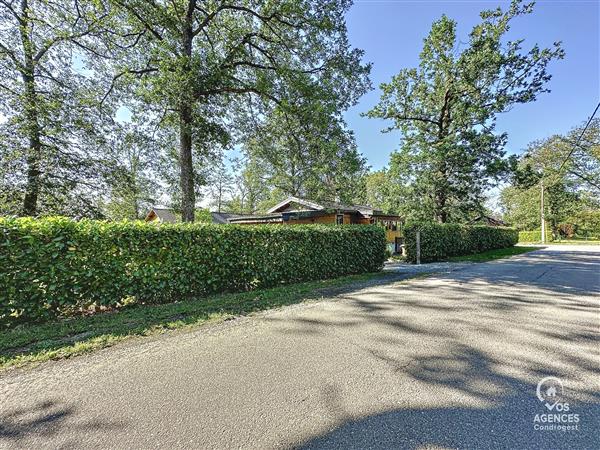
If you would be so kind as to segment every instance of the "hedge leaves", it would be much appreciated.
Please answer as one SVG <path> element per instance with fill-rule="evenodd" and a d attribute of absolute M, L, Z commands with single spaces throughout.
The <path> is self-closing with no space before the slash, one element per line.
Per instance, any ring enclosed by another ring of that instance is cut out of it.
<path fill-rule="evenodd" d="M 182 224 L 158 226 L 132 222 L 75 221 L 64 218 L 20 219 L 0 219 L 0 325 L 4 326 L 21 322 L 47 320 L 93 306 L 115 307 L 126 301 L 150 303 L 172 302 L 185 298 L 198 298 L 210 293 L 247 290 L 284 284 L 381 270 L 385 257 L 385 238 L 383 229 L 375 226 L 281 226 L 190 225 Z"/>
<path fill-rule="evenodd" d="M 407 256 L 410 261 L 416 262 L 416 231 L 420 229 L 421 253 L 421 261 L 427 262 L 447 259 L 451 256 L 458 256 L 478 253 L 489 250 L 511 247 L 518 242 L 518 232 L 510 228 L 482 226 L 469 226 L 453 224 L 435 224 L 417 224 L 405 228 L 404 233 Z"/>

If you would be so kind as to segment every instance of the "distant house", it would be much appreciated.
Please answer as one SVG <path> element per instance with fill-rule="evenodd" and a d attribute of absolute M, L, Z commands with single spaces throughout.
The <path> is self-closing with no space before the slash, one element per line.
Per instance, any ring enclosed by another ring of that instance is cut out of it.
<path fill-rule="evenodd" d="M 367 205 L 347 205 L 336 202 L 317 202 L 297 197 L 289 197 L 270 209 L 264 214 L 238 214 L 218 212 L 211 212 L 213 224 L 237 224 L 241 225 L 270 224 L 288 225 L 301 224 L 377 224 L 385 228 L 386 239 L 390 252 L 395 253 L 401 251 L 402 239 L 402 218 L 398 216 L 385 214 L 381 211 Z M 178 218 L 172 210 L 166 207 L 153 207 L 147 216 L 146 221 L 158 221 L 162 223 L 170 223 L 179 222 Z"/>
<path fill-rule="evenodd" d="M 151 209 L 146 216 L 145 221 L 148 222 L 171 223 L 175 223 L 180 221 L 176 214 L 175 214 L 173 210 L 165 206 L 156 206 L 151 208 Z"/>
<path fill-rule="evenodd" d="M 508 226 L 505 222 L 500 219 L 485 215 L 481 215 L 473 219 L 467 223 L 470 225 L 484 225 L 497 227 L 504 226 Z"/>

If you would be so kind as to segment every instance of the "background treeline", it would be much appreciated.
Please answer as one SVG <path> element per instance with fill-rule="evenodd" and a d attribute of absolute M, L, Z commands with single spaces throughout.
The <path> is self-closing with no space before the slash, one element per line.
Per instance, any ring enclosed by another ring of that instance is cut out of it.
<path fill-rule="evenodd" d="M 402 137 L 386 169 L 371 172 L 342 116 L 370 88 L 370 64 L 363 62 L 363 51 L 350 47 L 344 17 L 351 3 L 345 0 L 217 1 L 185 0 L 0 0 L 0 215 L 39 216 L 51 215 L 117 219 L 141 219 L 153 203 L 168 203 L 180 212 L 184 221 L 207 218 L 197 214 L 200 203 L 216 210 L 243 213 L 262 212 L 288 195 L 350 203 L 366 203 L 414 221 L 465 222 L 487 211 L 485 205 L 492 188 L 502 189 L 501 204 L 506 221 L 520 229 L 539 229 L 540 184 L 545 184 L 547 216 L 554 233 L 599 229 L 598 206 L 600 180 L 599 123 L 594 121 L 579 140 L 582 128 L 532 144 L 521 157 L 506 157 L 506 134 L 495 130 L 496 116 L 548 92 L 549 64 L 565 56 L 559 41 L 547 49 L 506 37 L 513 20 L 532 14 L 533 6 L 514 0 L 508 8 L 485 10 L 467 38 L 457 36 L 456 22 L 443 15 L 425 37 L 418 67 L 403 69 L 381 88 L 381 101 L 364 116 L 385 121 Z"/>
<path fill-rule="evenodd" d="M 370 88 L 370 65 L 362 62 L 362 51 L 349 46 L 344 17 L 351 3 L 344 0 L 218 1 L 184 0 L 1 0 L 0 5 L 0 160 L 0 213 L 33 216 L 57 214 L 78 217 L 138 218 L 157 198 L 166 198 L 180 211 L 185 221 L 193 221 L 203 188 L 214 188 L 224 174 L 223 154 L 236 147 L 242 154 L 237 177 L 253 164 L 264 166 L 267 160 L 273 176 L 267 188 L 320 197 L 346 191 L 366 170 L 365 160 L 358 154 L 353 136 L 340 115 Z"/>

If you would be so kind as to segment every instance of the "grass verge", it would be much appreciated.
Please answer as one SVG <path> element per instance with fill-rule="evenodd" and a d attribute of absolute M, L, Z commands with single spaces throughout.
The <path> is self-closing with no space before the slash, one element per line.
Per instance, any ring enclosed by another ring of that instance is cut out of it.
<path fill-rule="evenodd" d="M 294 284 L 268 289 L 240 293 L 224 294 L 163 305 L 134 305 L 113 313 L 103 313 L 91 316 L 76 317 L 53 322 L 18 327 L 0 334 L 0 370 L 55 359 L 67 358 L 110 346 L 135 336 L 144 336 L 162 333 L 168 330 L 191 327 L 210 322 L 222 321 L 264 310 L 321 298 L 328 295 L 334 295 L 348 289 L 358 288 L 370 281 L 388 279 L 393 280 L 394 276 L 388 273 L 372 273 L 344 277 L 335 279 Z"/>
<path fill-rule="evenodd" d="M 520 246 L 516 247 L 511 247 L 500 249 L 491 250 L 477 254 L 458 256 L 450 257 L 448 261 L 461 261 L 482 262 L 509 257 L 539 249 L 539 247 L 527 246 Z"/>
<path fill-rule="evenodd" d="M 595 245 L 600 245 L 600 240 L 574 240 L 564 239 L 566 240 L 558 240 L 549 242 L 545 245 Z"/>

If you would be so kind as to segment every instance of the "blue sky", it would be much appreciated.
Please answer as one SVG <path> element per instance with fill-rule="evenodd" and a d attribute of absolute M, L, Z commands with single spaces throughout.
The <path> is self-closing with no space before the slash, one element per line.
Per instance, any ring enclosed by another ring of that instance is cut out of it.
<path fill-rule="evenodd" d="M 587 119 L 600 99 L 600 0 L 539 0 L 532 14 L 515 20 L 508 35 L 509 39 L 525 38 L 525 50 L 537 43 L 541 46 L 549 46 L 555 41 L 562 41 L 566 54 L 565 59 L 552 63 L 549 69 L 553 76 L 549 86 L 552 92 L 540 96 L 536 102 L 518 106 L 498 118 L 498 130 L 508 132 L 509 138 L 506 150 L 510 153 L 519 153 L 532 141 L 552 134 L 565 132 Z M 395 133 L 383 134 L 379 131 L 387 125 L 384 121 L 361 117 L 360 113 L 368 110 L 378 102 L 380 83 L 389 81 L 400 69 L 417 65 L 422 42 L 434 21 L 444 14 L 457 21 L 459 38 L 465 42 L 473 25 L 479 21 L 480 10 L 509 6 L 509 1 L 452 1 L 356 0 L 347 17 L 350 42 L 354 46 L 365 50 L 365 61 L 373 62 L 372 77 L 374 90 L 362 97 L 359 103 L 344 115 L 349 126 L 355 133 L 359 149 L 367 158 L 373 169 L 379 169 L 387 164 L 391 152 L 399 146 L 399 135 Z"/>

